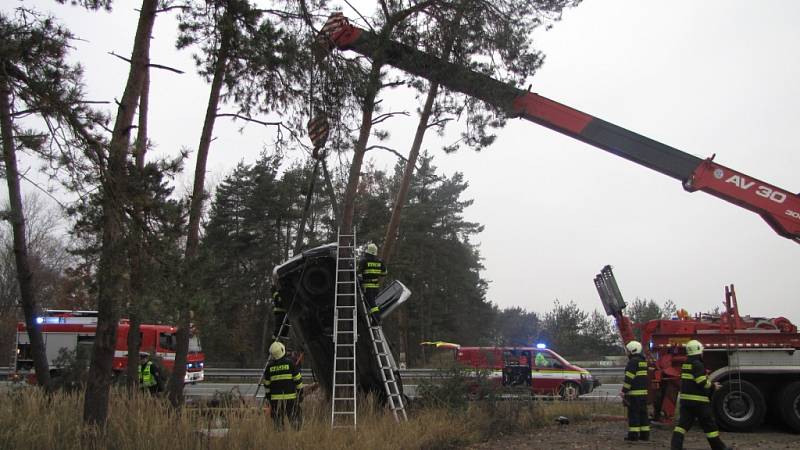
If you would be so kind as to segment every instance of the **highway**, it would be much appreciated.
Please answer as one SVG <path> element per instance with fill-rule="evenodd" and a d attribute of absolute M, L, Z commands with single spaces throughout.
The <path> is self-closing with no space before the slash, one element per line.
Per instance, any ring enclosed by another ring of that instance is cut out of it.
<path fill-rule="evenodd" d="M 226 393 L 238 391 L 243 397 L 252 397 L 256 390 L 256 383 L 231 383 L 209 382 L 201 382 L 201 383 L 186 386 L 185 393 L 188 398 L 197 399 L 203 399 L 213 397 L 215 393 Z M 581 396 L 582 399 L 593 400 L 605 400 L 617 402 L 620 401 L 618 394 L 621 389 L 621 384 L 609 384 L 602 385 L 588 395 Z M 412 398 L 416 398 L 417 388 L 418 384 L 408 384 L 404 385 L 404 393 Z M 263 389 L 259 391 L 263 395 Z"/>

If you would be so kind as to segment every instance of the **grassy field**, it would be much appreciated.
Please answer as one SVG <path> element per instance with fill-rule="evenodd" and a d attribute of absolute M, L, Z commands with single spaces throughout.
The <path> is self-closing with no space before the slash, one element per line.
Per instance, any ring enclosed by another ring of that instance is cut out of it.
<path fill-rule="evenodd" d="M 58 393 L 48 398 L 35 388 L 0 394 L 0 449 L 175 449 L 253 449 L 257 448 L 326 449 L 426 449 L 457 448 L 517 433 L 524 433 L 551 423 L 560 415 L 569 417 L 572 422 L 590 421 L 598 415 L 622 414 L 621 406 L 596 402 L 528 401 L 499 401 L 487 400 L 466 403 L 460 406 L 417 405 L 409 409 L 409 421 L 400 425 L 395 423 L 390 412 L 380 407 L 370 398 L 362 399 L 359 408 L 359 421 L 357 430 L 330 429 L 330 406 L 322 399 L 311 395 L 303 404 L 304 425 L 298 432 L 287 426 L 285 431 L 276 431 L 264 410 L 245 402 L 226 408 L 185 407 L 180 413 L 174 412 L 163 399 L 142 395 L 129 396 L 122 390 L 113 392 L 110 415 L 107 427 L 101 431 L 82 428 L 81 422 L 83 399 L 81 394 Z"/>

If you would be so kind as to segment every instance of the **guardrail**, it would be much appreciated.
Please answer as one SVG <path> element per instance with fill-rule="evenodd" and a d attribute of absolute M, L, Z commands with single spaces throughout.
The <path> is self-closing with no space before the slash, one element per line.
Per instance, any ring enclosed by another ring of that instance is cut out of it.
<path fill-rule="evenodd" d="M 216 378 L 260 378 L 262 369 L 222 368 L 211 368 L 205 367 L 205 376 L 206 380 Z M 447 375 L 447 371 L 443 371 L 438 369 L 402 369 L 400 372 L 401 377 L 405 379 L 419 379 L 434 378 Z M 600 368 L 586 368 L 594 377 L 607 376 L 621 376 L 624 372 L 624 367 L 604 367 Z M 308 378 L 312 377 L 312 372 L 308 369 L 302 370 L 303 376 Z"/>
<path fill-rule="evenodd" d="M 218 378 L 260 378 L 262 369 L 244 368 L 213 368 L 205 367 L 205 376 L 206 380 Z M 400 372 L 401 377 L 407 379 L 427 379 L 445 376 L 448 372 L 437 369 L 402 369 Z M 622 376 L 624 369 L 623 367 L 602 367 L 598 368 L 586 368 L 594 377 L 607 376 Z M 0 378 L 5 379 L 12 370 L 8 367 L 0 367 Z M 305 378 L 312 378 L 312 373 L 310 369 L 305 369 L 301 372 Z"/>

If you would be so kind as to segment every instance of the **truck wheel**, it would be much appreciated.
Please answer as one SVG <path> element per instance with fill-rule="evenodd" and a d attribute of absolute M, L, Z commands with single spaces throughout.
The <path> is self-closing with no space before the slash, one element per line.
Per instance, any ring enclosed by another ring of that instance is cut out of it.
<path fill-rule="evenodd" d="M 780 414 L 785 424 L 791 428 L 795 432 L 800 433 L 800 381 L 796 381 L 789 384 L 782 389 L 778 398 L 778 403 Z"/>
<path fill-rule="evenodd" d="M 712 399 L 714 412 L 721 427 L 728 431 L 748 431 L 762 423 L 766 412 L 766 403 L 763 395 L 757 387 L 745 380 L 732 380 L 722 384 L 722 387 L 715 392 Z"/>
<path fill-rule="evenodd" d="M 569 401 L 577 400 L 580 394 L 580 389 L 579 385 L 573 382 L 564 382 L 559 389 L 559 394 L 562 400 Z"/>

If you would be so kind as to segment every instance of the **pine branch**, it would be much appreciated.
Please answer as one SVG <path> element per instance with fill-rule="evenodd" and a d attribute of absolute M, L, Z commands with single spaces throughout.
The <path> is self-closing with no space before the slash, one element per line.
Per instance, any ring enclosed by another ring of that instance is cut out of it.
<path fill-rule="evenodd" d="M 398 115 L 409 116 L 409 113 L 405 111 L 400 111 L 402 112 L 393 112 L 382 114 L 373 119 L 372 124 L 375 125 L 384 121 L 394 116 Z"/>
<path fill-rule="evenodd" d="M 174 72 L 180 74 L 184 74 L 184 72 L 178 69 L 173 68 L 168 66 L 160 65 L 161 64 L 148 63 L 147 66 L 149 67 L 166 70 Z M 109 54 L 125 61 L 131 63 L 130 59 L 117 54 L 113 52 L 109 52 Z"/>

